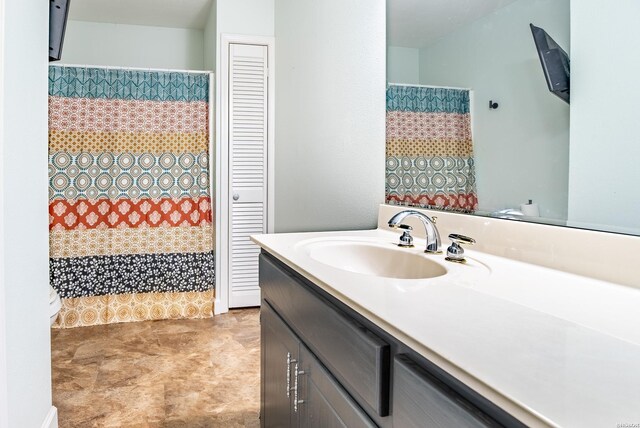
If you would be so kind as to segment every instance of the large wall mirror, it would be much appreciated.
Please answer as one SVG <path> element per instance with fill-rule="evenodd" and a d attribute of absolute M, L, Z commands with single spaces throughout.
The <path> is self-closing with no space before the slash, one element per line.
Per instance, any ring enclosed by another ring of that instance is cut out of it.
<path fill-rule="evenodd" d="M 570 213 L 572 204 L 571 167 L 570 116 L 572 105 L 550 91 L 532 33 L 530 23 L 543 29 L 567 55 L 571 56 L 571 24 L 570 0 L 387 0 L 387 116 L 386 181 L 387 203 L 439 208 L 508 219 L 581 227 L 640 235 L 639 223 L 575 216 Z M 640 201 L 637 211 L 633 217 L 640 216 Z M 619 176 L 610 180 L 625 179 Z"/>

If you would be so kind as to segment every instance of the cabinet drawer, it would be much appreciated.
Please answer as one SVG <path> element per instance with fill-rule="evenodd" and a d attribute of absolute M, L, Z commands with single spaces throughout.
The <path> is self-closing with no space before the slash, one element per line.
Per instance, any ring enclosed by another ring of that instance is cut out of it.
<path fill-rule="evenodd" d="M 393 426 L 408 428 L 416 427 L 444 428 L 453 427 L 466 428 L 495 427 L 502 426 L 487 415 L 475 407 L 434 377 L 423 368 L 404 355 L 397 355 L 394 359 L 394 373 L 393 388 L 394 392 L 393 405 Z"/>
<path fill-rule="evenodd" d="M 361 405 L 365 403 L 381 416 L 387 416 L 389 411 L 389 390 L 390 348 L 388 344 L 313 292 L 299 280 L 279 266 L 270 256 L 260 254 L 260 285 L 263 298 L 271 304 L 345 388 Z"/>

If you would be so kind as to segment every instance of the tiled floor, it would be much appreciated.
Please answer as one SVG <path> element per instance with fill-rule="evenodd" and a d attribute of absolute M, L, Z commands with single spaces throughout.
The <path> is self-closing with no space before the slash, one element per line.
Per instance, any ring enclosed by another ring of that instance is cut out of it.
<path fill-rule="evenodd" d="M 236 310 L 207 320 L 175 320 L 117 324 L 52 331 L 53 401 L 59 412 L 59 428 L 76 427 L 189 427 L 258 427 L 260 354 L 259 343 L 259 309 Z"/>

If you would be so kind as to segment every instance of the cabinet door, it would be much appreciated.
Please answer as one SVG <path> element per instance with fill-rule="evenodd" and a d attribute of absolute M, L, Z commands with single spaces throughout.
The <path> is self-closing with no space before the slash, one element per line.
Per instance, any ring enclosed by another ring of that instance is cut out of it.
<path fill-rule="evenodd" d="M 375 427 L 375 425 L 358 405 L 326 370 L 304 345 L 300 346 L 300 366 L 303 372 L 297 375 L 299 384 L 299 397 L 301 401 L 298 405 L 298 411 L 300 415 L 300 426 L 307 428 L 323 428 L 346 427 L 350 428 L 367 427 Z"/>
<path fill-rule="evenodd" d="M 268 428 L 280 428 L 297 426 L 297 414 L 293 412 L 293 392 L 294 380 L 293 367 L 298 360 L 299 342 L 295 336 L 267 303 L 263 302 L 261 309 L 261 367 L 262 371 L 261 388 L 261 426 Z"/>
<path fill-rule="evenodd" d="M 394 427 L 413 428 L 447 428 L 452 427 L 465 428 L 497 427 L 501 425 L 476 408 L 407 357 L 402 354 L 394 358 L 393 405 L 393 423 Z"/>

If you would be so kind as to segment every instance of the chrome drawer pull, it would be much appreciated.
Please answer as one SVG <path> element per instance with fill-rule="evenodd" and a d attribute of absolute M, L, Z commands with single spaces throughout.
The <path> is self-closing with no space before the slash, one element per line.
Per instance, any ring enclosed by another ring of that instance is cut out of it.
<path fill-rule="evenodd" d="M 299 366 L 297 362 L 295 363 L 294 374 L 294 388 L 293 386 L 294 394 L 294 412 L 298 412 L 298 405 L 304 403 L 304 400 L 299 400 L 298 398 L 299 390 L 298 392 L 299 382 L 299 375 L 302 375 L 306 373 L 302 370 L 299 370 Z"/>
<path fill-rule="evenodd" d="M 287 363 L 286 372 L 286 394 L 287 398 L 289 398 L 291 389 L 290 384 L 290 368 L 292 361 L 290 352 L 287 352 L 287 356 L 286 365 Z"/>
<path fill-rule="evenodd" d="M 287 360 L 286 381 L 286 395 L 288 399 L 290 397 L 290 393 L 293 389 L 290 384 L 291 370 L 291 364 L 298 362 L 295 358 L 291 358 L 291 353 L 287 351 Z"/>

